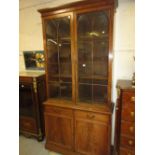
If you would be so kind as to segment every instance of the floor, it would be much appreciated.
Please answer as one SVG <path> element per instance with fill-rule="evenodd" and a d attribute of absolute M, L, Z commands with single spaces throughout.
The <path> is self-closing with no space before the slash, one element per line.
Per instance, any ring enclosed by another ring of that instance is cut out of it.
<path fill-rule="evenodd" d="M 19 136 L 19 155 L 61 155 L 59 154 L 54 152 L 50 152 L 47 150 L 46 150 L 44 146 L 45 146 L 45 141 L 39 142 L 35 139 L 31 138 L 27 138 L 23 136 Z"/>
<path fill-rule="evenodd" d="M 63 155 L 58 153 L 47 151 L 49 150 L 46 150 L 44 146 L 45 146 L 45 141 L 39 142 L 35 139 L 33 138 L 27 138 L 23 136 L 19 136 L 19 155 Z M 114 155 L 114 153 L 111 154 Z"/>

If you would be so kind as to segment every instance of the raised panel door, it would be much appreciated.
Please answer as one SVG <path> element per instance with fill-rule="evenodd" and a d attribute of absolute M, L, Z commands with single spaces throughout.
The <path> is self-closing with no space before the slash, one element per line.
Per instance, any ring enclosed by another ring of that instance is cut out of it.
<path fill-rule="evenodd" d="M 94 115 L 90 116 L 87 117 L 89 117 L 88 119 L 80 118 L 81 119 L 75 118 L 75 148 L 76 152 L 86 155 L 110 155 L 109 142 L 110 142 L 109 133 L 109 128 L 108 124 L 104 123 L 101 121 L 93 121 L 93 120 Z"/>
<path fill-rule="evenodd" d="M 46 142 L 47 144 L 51 144 L 62 147 L 68 149 L 73 149 L 73 119 L 69 117 L 66 117 L 62 115 L 56 114 L 46 114 L 45 112 L 45 122 L 46 138 Z"/>

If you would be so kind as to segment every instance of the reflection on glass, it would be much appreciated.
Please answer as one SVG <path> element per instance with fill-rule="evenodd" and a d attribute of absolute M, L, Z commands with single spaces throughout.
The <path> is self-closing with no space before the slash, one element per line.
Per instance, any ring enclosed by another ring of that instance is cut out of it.
<path fill-rule="evenodd" d="M 100 12 L 94 12 L 82 14 L 81 13 L 78 17 L 78 34 L 79 36 L 77 37 L 86 38 L 92 37 L 97 38 L 101 38 L 107 36 L 109 32 L 108 27 L 109 29 L 109 21 L 108 17 L 107 12 L 103 11 L 98 11 Z"/>
<path fill-rule="evenodd" d="M 109 31 L 108 27 L 109 23 L 108 14 L 106 11 L 99 11 L 97 12 L 92 12 L 81 14 L 78 15 L 78 25 L 77 29 L 78 35 L 77 39 L 78 55 L 78 69 L 79 95 L 79 101 L 81 102 L 94 103 L 103 103 L 107 100 L 108 78 L 108 50 L 109 46 L 108 39 Z"/>
<path fill-rule="evenodd" d="M 84 77 L 84 78 L 92 76 L 92 64 L 90 62 L 86 62 L 84 63 L 79 63 L 79 69 L 80 75 L 78 76 L 83 77 Z"/>
<path fill-rule="evenodd" d="M 71 74 L 72 76 L 71 61 L 71 48 L 70 29 L 70 18 L 68 17 L 65 17 L 61 18 L 46 20 L 46 36 L 47 42 L 46 46 L 47 52 L 47 56 L 48 62 L 47 67 L 48 71 L 49 91 L 49 97 L 56 98 L 66 98 L 70 100 L 71 100 L 72 88 L 72 81 Z"/>

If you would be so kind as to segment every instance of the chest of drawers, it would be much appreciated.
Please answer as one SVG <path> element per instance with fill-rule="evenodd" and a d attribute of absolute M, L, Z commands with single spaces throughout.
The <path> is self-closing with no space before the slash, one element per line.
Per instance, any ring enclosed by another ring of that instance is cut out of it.
<path fill-rule="evenodd" d="M 117 83 L 118 96 L 117 99 L 116 111 L 115 132 L 115 146 L 116 154 L 119 155 L 135 155 L 135 89 L 132 87 L 131 82 L 132 81 L 124 80 L 119 80 Z"/>

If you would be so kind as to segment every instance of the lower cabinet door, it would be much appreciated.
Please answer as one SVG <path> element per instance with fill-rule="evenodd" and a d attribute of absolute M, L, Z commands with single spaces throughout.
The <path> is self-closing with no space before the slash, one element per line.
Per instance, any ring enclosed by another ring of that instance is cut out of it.
<path fill-rule="evenodd" d="M 99 121 L 95 118 L 104 118 L 104 115 L 101 115 L 101 117 L 99 117 L 93 114 L 87 114 L 87 112 L 85 116 L 88 116 L 88 118 L 82 118 L 76 117 L 80 115 L 75 115 L 75 148 L 76 152 L 86 155 L 110 155 L 110 132 L 108 124 L 105 122 Z M 81 116 L 83 115 L 84 116 L 82 113 Z"/>
<path fill-rule="evenodd" d="M 45 122 L 46 138 L 46 143 L 49 144 L 54 145 L 58 147 L 61 147 L 67 149 L 72 150 L 73 146 L 73 118 L 67 117 L 67 116 L 52 114 L 46 114 L 45 112 Z"/>

